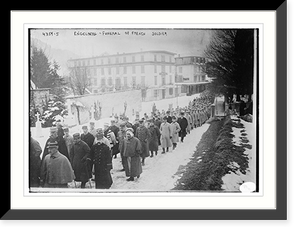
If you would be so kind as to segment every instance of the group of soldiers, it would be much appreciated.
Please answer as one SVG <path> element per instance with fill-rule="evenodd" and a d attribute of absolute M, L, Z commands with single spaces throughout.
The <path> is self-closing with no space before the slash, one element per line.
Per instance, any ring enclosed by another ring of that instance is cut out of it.
<path fill-rule="evenodd" d="M 189 105 L 183 108 L 170 109 L 166 111 L 161 112 L 154 108 L 149 115 L 146 112 L 142 118 L 137 118 L 133 123 L 129 122 L 129 118 L 125 116 L 114 116 L 110 123 L 106 123 L 103 128 L 95 129 L 95 122 L 90 122 L 88 126 L 82 126 L 82 133 L 76 133 L 71 136 L 68 127 L 63 127 L 59 124 L 55 127 L 50 128 L 50 136 L 45 145 L 42 156 L 40 156 L 42 152 L 41 148 L 38 142 L 31 137 L 30 148 L 30 179 L 29 183 L 30 187 L 68 188 L 68 183 L 75 181 L 81 183 L 80 187 L 85 189 L 87 182 L 91 186 L 90 178 L 95 181 L 95 188 L 100 189 L 107 189 L 111 187 L 113 180 L 110 171 L 112 168 L 112 159 L 117 158 L 119 154 L 121 158 L 122 167 L 121 171 L 124 171 L 128 181 L 132 181 L 136 178 L 138 179 L 142 173 L 146 158 L 157 156 L 160 146 L 162 149 L 161 155 L 175 150 L 179 141 L 183 143 L 186 135 L 190 133 L 193 129 L 201 126 L 210 116 L 210 106 L 212 102 L 211 98 L 207 96 L 203 96 L 194 99 Z"/>

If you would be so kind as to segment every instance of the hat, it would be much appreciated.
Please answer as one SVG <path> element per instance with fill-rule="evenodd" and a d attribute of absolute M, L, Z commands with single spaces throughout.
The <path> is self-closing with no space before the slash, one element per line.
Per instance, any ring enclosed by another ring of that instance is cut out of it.
<path fill-rule="evenodd" d="M 133 128 L 128 128 L 127 127 L 126 132 L 129 131 L 133 133 L 134 133 L 134 132 Z"/>
<path fill-rule="evenodd" d="M 80 134 L 79 133 L 75 133 L 74 132 L 73 137 L 80 137 Z"/>
<path fill-rule="evenodd" d="M 58 148 L 58 142 L 56 141 L 50 141 L 49 143 L 48 141 L 47 148 Z"/>
<path fill-rule="evenodd" d="M 122 128 L 126 126 L 126 124 L 125 123 L 121 123 L 120 126 L 120 128 Z"/>
<path fill-rule="evenodd" d="M 55 127 L 51 127 L 50 130 L 50 132 L 57 132 L 57 128 Z"/>
<path fill-rule="evenodd" d="M 95 122 L 90 122 L 90 125 L 95 125 Z"/>
<path fill-rule="evenodd" d="M 83 128 L 81 129 L 87 129 L 89 128 L 85 125 L 81 127 Z"/>
<path fill-rule="evenodd" d="M 68 127 L 64 127 L 63 130 L 65 132 L 69 132 L 69 128 Z"/>

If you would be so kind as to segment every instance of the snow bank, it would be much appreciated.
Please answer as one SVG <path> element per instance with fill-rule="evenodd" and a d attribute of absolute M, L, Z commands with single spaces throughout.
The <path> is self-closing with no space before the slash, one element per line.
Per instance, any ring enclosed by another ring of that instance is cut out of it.
<path fill-rule="evenodd" d="M 248 156 L 249 160 L 248 161 L 248 169 L 246 170 L 246 174 L 242 174 L 239 170 L 236 171 L 236 175 L 235 173 L 226 174 L 222 179 L 224 183 L 221 188 L 225 190 L 226 191 L 240 191 L 240 186 L 245 182 L 251 182 L 255 183 L 256 181 L 256 158 L 255 147 L 252 145 L 255 145 L 255 127 L 253 123 L 250 123 L 243 120 L 239 121 L 244 125 L 244 128 L 237 128 L 233 127 L 233 133 L 235 137 L 232 139 L 234 144 L 239 146 L 241 145 L 241 141 L 240 137 L 242 137 L 242 131 L 244 130 L 247 135 L 246 136 L 249 141 L 247 144 L 249 144 L 253 147 L 250 149 L 245 148 L 245 150 L 244 154 Z M 238 169 L 239 167 L 237 163 L 231 163 L 230 166 L 232 166 Z M 234 118 L 232 119 L 236 119 L 238 118 Z"/>

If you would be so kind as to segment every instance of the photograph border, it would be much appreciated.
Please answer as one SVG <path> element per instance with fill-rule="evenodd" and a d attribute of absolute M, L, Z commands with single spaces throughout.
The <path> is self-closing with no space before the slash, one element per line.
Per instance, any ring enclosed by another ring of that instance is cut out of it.
<path fill-rule="evenodd" d="M 4 207 L 4 213 L 1 213 L 2 220 L 285 220 L 287 217 L 287 114 L 287 23 L 287 2 L 282 0 L 282 4 L 276 10 L 276 209 L 191 209 L 106 209 L 99 210 L 85 209 L 68 209 L 59 210 L 55 209 L 51 210 L 45 209 L 41 210 L 33 209 L 11 209 L 10 178 L 8 191 Z M 11 165 L 9 160 L 8 168 Z M 9 170 L 9 179 L 11 175 Z"/>

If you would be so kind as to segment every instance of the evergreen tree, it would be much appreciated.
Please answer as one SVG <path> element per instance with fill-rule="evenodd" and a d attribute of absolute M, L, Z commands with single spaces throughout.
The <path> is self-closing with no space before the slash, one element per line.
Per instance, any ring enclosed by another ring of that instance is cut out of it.
<path fill-rule="evenodd" d="M 209 59 L 206 65 L 206 73 L 211 77 L 215 78 L 209 88 L 217 94 L 224 94 L 226 97 L 231 96 L 235 93 L 238 97 L 241 94 L 246 94 L 250 95 L 253 94 L 253 56 L 254 52 L 253 48 L 254 40 L 254 29 L 224 29 L 220 30 L 215 30 L 211 41 L 205 52 L 205 56 Z"/>

